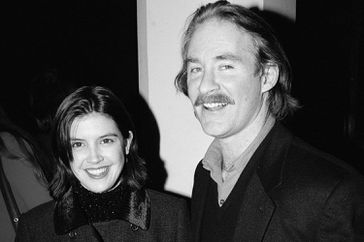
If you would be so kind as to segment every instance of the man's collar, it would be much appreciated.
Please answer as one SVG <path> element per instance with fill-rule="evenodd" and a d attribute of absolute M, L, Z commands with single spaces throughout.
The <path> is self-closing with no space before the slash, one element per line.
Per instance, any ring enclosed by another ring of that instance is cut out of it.
<path fill-rule="evenodd" d="M 213 180 L 218 183 L 222 182 L 222 177 L 221 172 L 222 172 L 221 168 L 222 162 L 222 153 L 220 144 L 216 138 L 215 138 L 211 144 L 210 145 L 202 161 L 203 168 L 209 171 L 210 171 L 210 175 Z"/>

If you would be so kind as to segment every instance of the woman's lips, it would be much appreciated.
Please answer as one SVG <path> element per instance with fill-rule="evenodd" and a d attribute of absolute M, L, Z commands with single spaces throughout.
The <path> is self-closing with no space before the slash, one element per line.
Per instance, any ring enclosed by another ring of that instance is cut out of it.
<path fill-rule="evenodd" d="M 108 166 L 103 166 L 105 167 L 93 168 L 89 168 L 85 169 L 86 173 L 92 178 L 95 179 L 99 179 L 103 178 L 108 174 L 109 168 Z"/>

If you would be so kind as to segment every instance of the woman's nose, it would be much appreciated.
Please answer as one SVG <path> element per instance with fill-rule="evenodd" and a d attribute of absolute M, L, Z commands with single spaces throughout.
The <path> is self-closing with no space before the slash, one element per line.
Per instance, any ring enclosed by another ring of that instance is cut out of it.
<path fill-rule="evenodd" d="M 97 163 L 103 160 L 103 157 L 101 153 L 97 147 L 94 147 L 90 149 L 89 153 L 89 157 L 88 161 L 91 163 Z"/>

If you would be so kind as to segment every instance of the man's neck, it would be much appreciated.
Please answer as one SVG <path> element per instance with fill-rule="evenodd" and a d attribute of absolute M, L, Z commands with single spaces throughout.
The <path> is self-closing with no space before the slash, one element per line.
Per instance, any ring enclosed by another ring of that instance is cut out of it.
<path fill-rule="evenodd" d="M 245 128 L 238 133 L 232 136 L 225 138 L 219 139 L 219 141 L 222 153 L 222 157 L 225 164 L 233 161 L 237 159 L 255 139 L 261 130 L 265 123 L 268 117 L 268 109 L 267 105 L 262 105 L 262 107 L 257 115 L 253 121 Z"/>

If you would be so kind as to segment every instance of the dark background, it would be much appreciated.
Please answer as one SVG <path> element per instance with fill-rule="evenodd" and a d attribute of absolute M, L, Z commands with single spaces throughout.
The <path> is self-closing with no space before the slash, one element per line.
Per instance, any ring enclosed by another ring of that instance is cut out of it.
<path fill-rule="evenodd" d="M 6 17 L 4 24 L 5 32 L 4 40 L 5 64 L 5 75 L 2 79 L 1 99 L 9 105 L 14 105 L 19 108 L 23 106 L 23 102 L 32 79 L 50 69 L 55 68 L 63 80 L 74 83 L 76 86 L 88 84 L 101 84 L 109 87 L 119 94 L 128 105 L 134 105 L 132 97 L 138 93 L 138 81 L 136 6 L 136 1 L 88 1 L 84 0 L 66 1 L 47 1 L 35 0 L 33 1 L 18 1 L 2 9 Z"/>
<path fill-rule="evenodd" d="M 364 111 L 363 107 L 364 98 L 361 94 L 364 90 L 363 76 L 364 66 L 363 60 L 364 56 L 363 21 L 363 1 L 358 0 L 338 1 L 330 1 L 296 0 L 296 21 L 294 22 L 278 14 L 267 11 L 259 12 L 274 28 L 291 62 L 293 73 L 292 93 L 300 102 L 302 108 L 285 120 L 286 125 L 298 136 L 315 146 L 344 160 L 364 173 L 363 153 L 364 145 L 364 126 L 363 119 Z"/>
<path fill-rule="evenodd" d="M 88 1 L 84 0 L 66 1 L 45 1 L 35 0 L 8 3 L 2 7 L 3 24 L 1 37 L 3 67 L 0 98 L 1 104 L 16 123 L 31 131 L 34 126 L 29 109 L 27 92 L 33 85 L 33 80 L 49 70 L 55 70 L 60 80 L 73 86 L 89 84 L 97 84 L 109 87 L 124 101 L 136 124 L 142 154 L 148 161 L 151 178 L 151 186 L 162 190 L 166 176 L 163 162 L 159 156 L 159 131 L 153 115 L 144 100 L 140 97 L 138 89 L 137 33 L 136 1 Z M 302 108 L 285 122 L 297 135 L 314 145 L 345 160 L 363 172 L 363 107 L 364 101 L 361 93 L 364 89 L 363 82 L 363 4 L 361 0 L 329 1 L 297 0 L 297 11 L 295 23 L 277 14 L 265 11 L 261 13 L 275 29 L 291 61 L 294 70 L 293 95 L 301 101 Z"/>
<path fill-rule="evenodd" d="M 363 106 L 364 102 L 362 93 L 364 89 L 363 83 L 364 73 L 364 67 L 363 8 L 363 0 L 349 0 L 347 1 L 297 1 L 297 20 L 295 26 L 295 47 L 289 46 L 294 72 L 293 93 L 301 101 L 303 108 L 295 114 L 292 124 L 294 132 L 316 146 L 345 160 L 364 172 L 363 156 L 364 112 Z"/>

